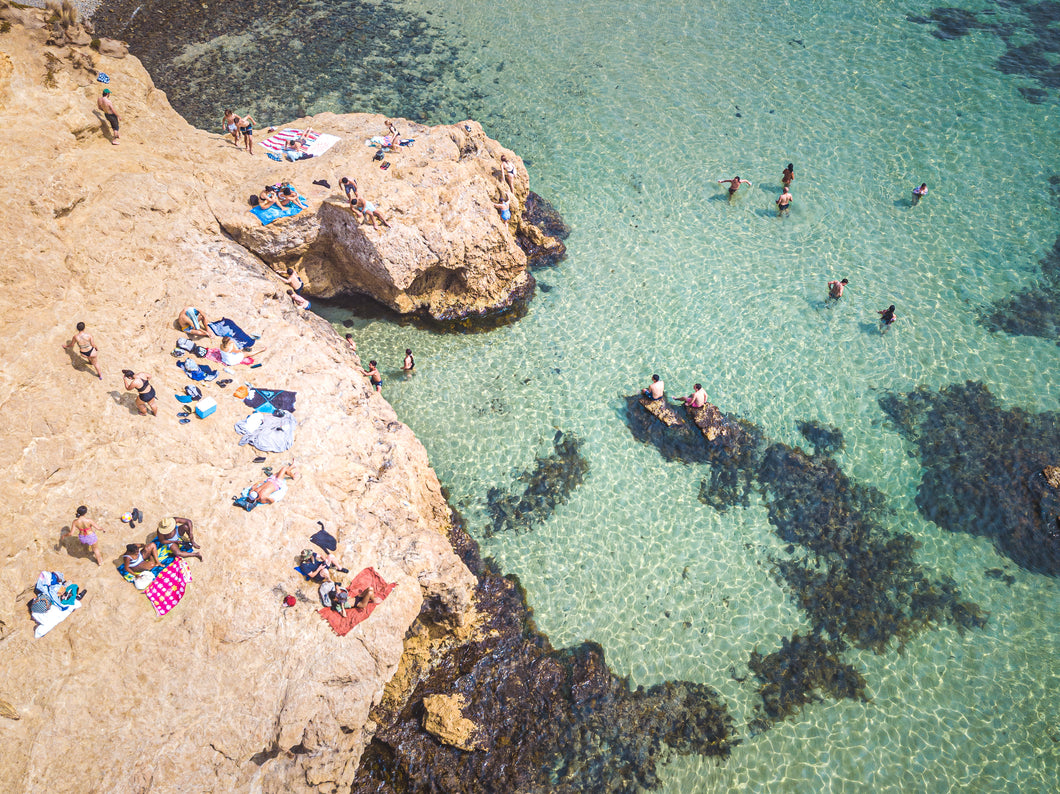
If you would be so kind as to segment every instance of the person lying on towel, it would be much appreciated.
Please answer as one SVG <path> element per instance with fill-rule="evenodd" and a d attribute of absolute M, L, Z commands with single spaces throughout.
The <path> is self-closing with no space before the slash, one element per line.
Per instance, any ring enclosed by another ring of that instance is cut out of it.
<path fill-rule="evenodd" d="M 248 499 L 259 504 L 272 504 L 283 498 L 287 490 L 286 479 L 295 480 L 298 476 L 293 466 L 285 465 L 264 480 L 252 486 L 248 495 Z"/>

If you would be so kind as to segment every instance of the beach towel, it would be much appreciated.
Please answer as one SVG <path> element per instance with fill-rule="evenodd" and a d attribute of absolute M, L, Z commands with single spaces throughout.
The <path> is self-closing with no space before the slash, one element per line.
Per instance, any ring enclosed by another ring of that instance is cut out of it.
<path fill-rule="evenodd" d="M 164 616 L 181 600 L 186 590 L 185 567 L 181 559 L 177 559 L 172 562 L 161 571 L 144 593 L 152 604 L 159 616 Z"/>
<path fill-rule="evenodd" d="M 160 564 L 151 569 L 151 573 L 157 576 L 163 569 L 175 559 L 168 547 L 158 547 L 157 554 Z M 118 566 L 118 572 L 127 581 L 131 583 L 135 583 L 135 579 L 139 574 L 129 572 L 123 563 Z"/>
<path fill-rule="evenodd" d="M 278 417 L 270 414 L 255 413 L 235 423 L 235 430 L 242 435 L 239 445 L 243 446 L 249 443 L 257 449 L 264 452 L 283 452 L 293 447 L 293 435 L 296 424 L 292 415 L 287 412 L 282 412 L 283 416 Z"/>
<path fill-rule="evenodd" d="M 320 609 L 319 614 L 332 628 L 338 636 L 345 636 L 357 625 L 368 617 L 378 604 L 369 603 L 362 609 L 355 609 L 348 607 L 345 611 L 345 615 L 341 615 L 331 609 Z M 388 583 L 370 567 L 361 571 L 351 582 L 347 589 L 350 595 L 350 602 L 367 587 L 372 586 L 377 597 L 384 600 L 394 588 L 396 584 Z"/>
<path fill-rule="evenodd" d="M 53 628 L 70 616 L 74 610 L 80 608 L 82 602 L 76 599 L 70 606 L 61 606 L 53 604 L 45 613 L 32 613 L 32 617 L 37 624 L 34 631 L 35 638 L 43 637 L 46 634 Z"/>
<path fill-rule="evenodd" d="M 267 225 L 278 219 L 295 215 L 301 212 L 304 208 L 296 204 L 292 204 L 286 207 L 282 207 L 277 204 L 267 208 L 253 207 L 248 210 L 257 217 L 263 225 Z M 300 199 L 304 202 L 306 197 L 300 195 Z"/>
<path fill-rule="evenodd" d="M 245 349 L 253 346 L 256 340 L 228 318 L 223 318 L 222 320 L 209 323 L 209 328 L 215 335 L 225 337 L 230 337 L 234 339 L 240 349 Z"/>
<path fill-rule="evenodd" d="M 204 358 L 219 363 L 223 363 L 220 350 L 216 348 L 209 348 Z M 242 365 L 252 365 L 255 360 L 251 357 L 245 357 L 238 363 Z"/>
<path fill-rule="evenodd" d="M 312 132 L 307 134 L 300 130 L 294 129 L 286 129 L 269 136 L 259 143 L 266 151 L 278 154 L 283 153 L 285 142 L 299 138 L 305 138 L 306 144 L 306 153 L 314 157 L 322 155 L 341 139 L 334 135 Z"/>
<path fill-rule="evenodd" d="M 278 409 L 292 413 L 295 409 L 296 392 L 281 390 L 260 389 L 255 387 L 254 391 L 244 399 L 244 404 L 263 413 L 271 413 Z"/>

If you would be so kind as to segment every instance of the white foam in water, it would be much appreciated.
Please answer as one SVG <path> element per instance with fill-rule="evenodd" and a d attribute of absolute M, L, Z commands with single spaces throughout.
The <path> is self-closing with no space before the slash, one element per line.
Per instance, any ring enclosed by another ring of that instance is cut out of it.
<path fill-rule="evenodd" d="M 945 532 L 919 516 L 914 500 L 921 469 L 876 403 L 882 392 L 981 379 L 1001 400 L 1037 411 L 1058 409 L 1060 352 L 1052 341 L 988 333 L 975 319 L 984 304 L 1036 283 L 1037 263 L 1060 233 L 1056 198 L 1048 192 L 1050 169 L 1060 169 L 1056 95 L 1034 106 L 1016 92 L 1028 80 L 992 68 L 1005 45 L 986 31 L 944 43 L 904 16 L 930 13 L 932 4 L 715 2 L 699 3 L 419 0 L 408 7 L 431 10 L 476 47 L 467 52 L 483 102 L 471 110 L 493 135 L 531 161 L 532 188 L 555 203 L 573 229 L 566 262 L 537 274 L 552 291 L 538 293 L 525 320 L 485 335 L 441 336 L 380 321 L 357 321 L 352 331 L 362 354 L 382 361 L 388 398 L 421 440 L 484 551 L 522 579 L 539 625 L 558 647 L 591 638 L 601 643 L 613 668 L 639 685 L 675 678 L 707 682 L 726 697 L 744 741 L 722 765 L 698 757 L 676 759 L 664 770 L 664 791 L 1058 791 L 1057 582 L 1025 572 L 995 553 L 989 540 Z M 652 372 L 660 372 L 671 394 L 687 394 L 698 380 L 723 410 L 740 412 L 775 439 L 798 444 L 797 419 L 817 420 L 843 429 L 847 444 L 839 463 L 856 480 L 884 491 L 896 513 L 887 523 L 923 540 L 917 559 L 930 571 L 950 574 L 967 597 L 992 613 L 987 628 L 960 635 L 949 626 L 914 637 L 903 652 L 844 654 L 868 679 L 871 703 L 823 701 L 756 737 L 745 730 L 756 700 L 752 678 L 740 684 L 752 648 L 768 653 L 807 621 L 769 574 L 768 556 L 782 549 L 760 504 L 719 514 L 696 499 L 707 468 L 664 462 L 653 448 L 636 442 L 623 422 L 621 396 L 646 385 Z M 580 435 L 591 467 L 584 485 L 535 532 L 485 537 L 487 489 L 515 487 L 513 477 L 549 450 L 556 428 Z M 775 218 L 781 171 L 790 160 L 796 169 L 790 218 Z M 730 203 L 717 179 L 737 174 L 755 183 Z M 826 281 L 846 276 L 851 282 L 840 305 L 825 307 Z M 396 374 L 406 346 L 415 351 L 418 373 L 407 381 Z M 893 302 L 899 321 L 881 337 L 875 313 Z M 915 209 L 906 200 L 922 180 L 931 192 Z M 983 574 L 1002 567 L 1016 578 L 1012 587 Z"/>

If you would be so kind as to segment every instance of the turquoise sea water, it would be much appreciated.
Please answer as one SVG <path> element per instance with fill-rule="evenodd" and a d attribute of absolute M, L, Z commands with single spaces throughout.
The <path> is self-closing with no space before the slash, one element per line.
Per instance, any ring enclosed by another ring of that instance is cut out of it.
<path fill-rule="evenodd" d="M 528 161 L 532 188 L 555 204 L 572 228 L 566 261 L 537 275 L 542 286 L 524 320 L 486 335 L 442 335 L 386 321 L 327 311 L 341 331 L 353 330 L 363 359 L 377 358 L 387 378 L 384 394 L 425 445 L 436 470 L 486 553 L 522 579 L 539 625 L 557 647 L 590 639 L 601 643 L 613 668 L 639 685 L 684 678 L 714 685 L 728 702 L 744 740 L 726 763 L 675 758 L 664 771 L 664 791 L 1060 791 L 1060 675 L 1056 670 L 1060 584 L 1012 565 L 986 539 L 946 532 L 919 515 L 914 500 L 922 469 L 876 403 L 881 393 L 980 379 L 1007 404 L 1038 411 L 1060 409 L 1055 341 L 990 333 L 976 319 L 984 305 L 1037 282 L 1038 264 L 1060 232 L 1060 211 L 1048 177 L 1060 171 L 1057 92 L 1051 88 L 1029 103 L 1020 92 L 1041 84 L 994 68 L 1007 44 L 988 30 L 945 41 L 905 17 L 931 13 L 931 3 L 721 1 L 701 3 L 407 0 L 397 6 L 423 16 L 463 57 L 429 122 L 448 123 L 470 115 Z M 760 504 L 719 514 L 696 498 L 707 467 L 668 463 L 629 434 L 621 397 L 645 386 L 656 371 L 676 396 L 701 380 L 713 402 L 760 425 L 773 438 L 798 445 L 797 420 L 817 420 L 843 429 L 847 447 L 836 457 L 848 475 L 885 493 L 894 512 L 889 523 L 923 542 L 917 558 L 927 569 L 948 575 L 991 616 L 986 628 L 961 635 L 949 627 L 921 633 L 900 653 L 845 652 L 869 682 L 870 703 L 824 701 L 756 736 L 745 729 L 757 699 L 751 680 L 738 683 L 754 647 L 767 654 L 808 621 L 770 574 L 769 557 L 783 550 Z M 529 533 L 487 535 L 486 491 L 513 487 L 513 478 L 549 450 L 557 428 L 580 436 L 590 468 L 586 481 L 548 520 Z M 378 96 L 359 104 L 324 92 L 306 101 L 306 110 L 375 110 Z M 790 160 L 797 170 L 790 218 L 775 217 L 781 170 Z M 1027 20 L 1025 8 L 963 1 L 994 19 Z M 825 307 L 825 282 L 846 276 L 851 283 L 840 305 Z M 730 203 L 717 180 L 738 174 L 754 183 Z M 875 312 L 894 302 L 899 320 L 886 336 L 878 333 Z M 415 350 L 418 371 L 408 380 L 397 372 L 406 346 Z M 907 197 L 922 180 L 931 193 L 914 209 Z M 997 567 L 1015 577 L 1011 586 L 984 573 Z M 1014 35 L 1017 45 L 1034 39 L 1029 28 Z"/>

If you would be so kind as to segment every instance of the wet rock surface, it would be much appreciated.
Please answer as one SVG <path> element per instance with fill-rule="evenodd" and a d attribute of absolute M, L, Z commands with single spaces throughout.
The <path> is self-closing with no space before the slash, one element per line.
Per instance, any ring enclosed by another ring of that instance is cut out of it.
<path fill-rule="evenodd" d="M 986 616 L 975 604 L 963 599 L 955 582 L 945 575 L 933 576 L 914 560 L 918 543 L 911 535 L 886 529 L 883 521 L 891 514 L 882 493 L 851 481 L 833 458 L 769 440 L 753 423 L 716 410 L 695 412 L 714 419 L 691 431 L 687 426 L 668 427 L 646 411 L 635 397 L 627 399 L 627 421 L 636 438 L 654 444 L 667 459 L 711 464 L 711 477 L 701 483 L 700 500 L 720 511 L 749 503 L 752 489 L 762 497 L 777 536 L 788 542 L 787 556 L 770 559 L 775 576 L 810 620 L 813 636 L 785 639 L 780 650 L 763 658 L 756 650 L 748 664 L 758 679 L 763 702 L 751 730 L 765 729 L 815 698 L 818 690 L 836 697 L 864 697 L 864 680 L 840 661 L 838 656 L 849 644 L 880 653 L 930 627 L 948 622 L 960 630 L 985 625 Z M 842 432 L 815 422 L 799 422 L 800 431 L 822 451 L 842 448 Z M 723 432 L 707 433 L 722 422 Z"/>
<path fill-rule="evenodd" d="M 881 406 L 919 456 L 924 470 L 916 502 L 922 514 L 945 529 L 990 537 L 999 551 L 1026 569 L 1055 576 L 1060 574 L 1060 534 L 1057 530 L 1057 518 L 1060 514 L 1060 495 L 1049 485 L 1044 469 L 1053 463 L 1060 445 L 1060 413 L 1031 413 L 1018 407 L 1004 408 L 982 383 L 968 382 L 944 387 L 937 392 L 922 388 L 904 395 L 888 395 L 880 399 Z"/>
<path fill-rule="evenodd" d="M 479 580 L 474 603 L 485 618 L 476 639 L 458 646 L 438 660 L 422 678 L 405 705 L 389 714 L 378 708 L 373 715 L 381 726 L 366 751 L 352 790 L 353 794 L 407 794 L 414 792 L 623 792 L 631 793 L 658 785 L 658 765 L 669 753 L 694 754 L 726 758 L 737 741 L 727 709 L 716 692 L 706 685 L 688 682 L 666 682 L 647 689 L 634 689 L 608 669 L 602 649 L 592 642 L 557 651 L 535 627 L 516 577 L 502 577 L 491 562 L 479 559 L 476 546 L 460 528 L 453 529 L 453 544 Z M 481 749 L 465 752 L 436 741 L 422 730 L 423 699 L 439 693 L 459 695 L 465 704 L 462 714 L 478 726 Z"/>
<path fill-rule="evenodd" d="M 553 451 L 551 455 L 537 457 L 534 468 L 519 475 L 515 481 L 525 483 L 524 489 L 507 492 L 496 487 L 490 489 L 487 495 L 488 509 L 493 525 L 487 528 L 487 536 L 503 531 L 530 531 L 538 523 L 545 521 L 557 507 L 568 500 L 572 491 L 582 483 L 589 467 L 588 460 L 581 454 L 582 440 L 574 434 L 557 431 L 553 441 Z"/>

